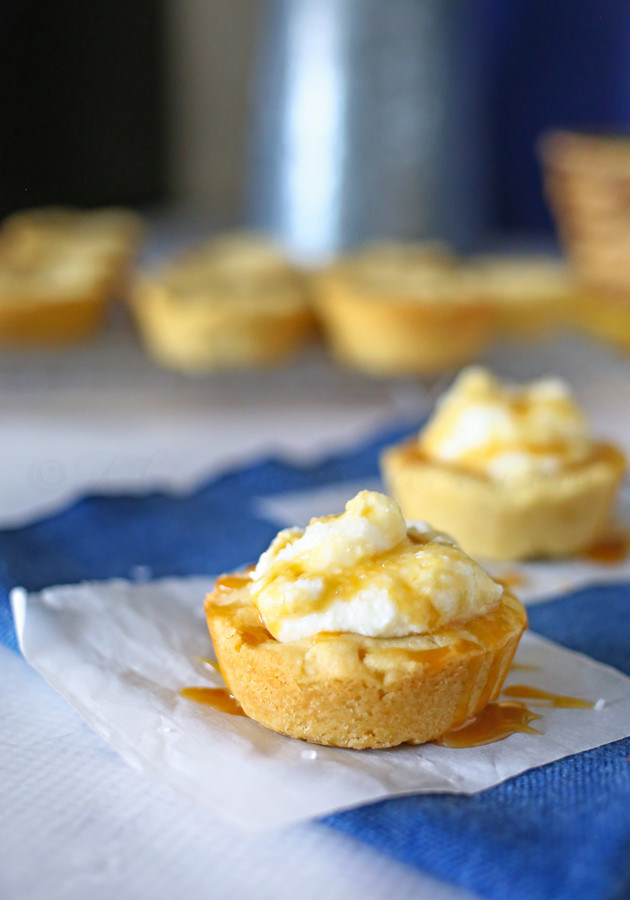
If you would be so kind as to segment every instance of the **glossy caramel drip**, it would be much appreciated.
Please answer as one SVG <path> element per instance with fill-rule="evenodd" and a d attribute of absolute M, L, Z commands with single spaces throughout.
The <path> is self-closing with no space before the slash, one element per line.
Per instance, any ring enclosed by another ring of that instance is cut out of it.
<path fill-rule="evenodd" d="M 489 701 L 496 700 L 499 694 L 508 669 L 507 664 L 507 660 L 502 652 L 495 651 L 493 655 L 486 681 L 486 684 L 479 700 L 479 707 L 485 707 Z"/>
<path fill-rule="evenodd" d="M 194 702 L 212 707 L 222 712 L 233 715 L 247 717 L 239 703 L 226 689 L 220 688 L 196 687 L 188 687 L 180 690 L 179 693 L 183 698 Z"/>
<path fill-rule="evenodd" d="M 542 717 L 529 710 L 524 704 L 517 701 L 505 701 L 489 704 L 473 719 L 458 728 L 446 733 L 433 742 L 437 745 L 455 749 L 471 748 L 503 740 L 514 733 L 541 734 L 538 730 L 531 727 L 529 723 Z"/>
<path fill-rule="evenodd" d="M 509 634 L 511 618 L 509 609 L 507 609 L 505 604 L 500 604 L 492 611 L 492 615 L 478 615 L 463 624 L 462 630 L 474 636 L 481 645 L 485 647 L 495 647 L 502 635 Z"/>
<path fill-rule="evenodd" d="M 251 578 L 237 575 L 223 575 L 215 582 L 215 590 L 228 591 L 240 589 L 250 583 L 251 583 Z"/>
<path fill-rule="evenodd" d="M 628 556 L 630 552 L 630 535 L 627 533 L 617 533 L 608 536 L 597 542 L 584 550 L 579 554 L 582 559 L 606 565 L 612 565 L 617 564 L 625 560 Z"/>
<path fill-rule="evenodd" d="M 242 632 L 242 642 L 250 646 L 258 646 L 274 639 L 267 629 L 261 626 L 251 626 Z"/>
<path fill-rule="evenodd" d="M 483 650 L 492 649 L 492 657 L 482 693 L 475 703 L 477 709 L 484 707 L 498 697 L 511 660 L 507 658 L 503 652 L 503 643 L 502 636 L 508 633 L 505 619 L 507 612 L 498 610 L 493 617 L 482 616 L 474 618 L 465 624 L 464 629 L 479 643 L 469 640 L 462 642 L 468 650 L 477 649 L 479 653 L 471 655 L 468 667 L 471 684 L 476 684 L 484 661 Z M 455 721 L 464 724 L 470 715 L 470 696 L 464 692 L 457 710 Z"/>
<path fill-rule="evenodd" d="M 321 631 L 322 632 L 317 632 L 310 637 L 311 642 L 317 644 L 339 639 L 341 632 Z"/>
<path fill-rule="evenodd" d="M 512 685 L 504 689 L 503 693 L 509 697 L 542 701 L 542 705 L 561 708 L 593 709 L 595 705 L 593 702 L 577 698 L 552 693 L 525 685 Z"/>
<path fill-rule="evenodd" d="M 399 446 L 401 455 L 408 464 L 423 464 L 434 465 L 484 480 L 492 480 L 476 467 L 466 466 L 464 462 L 445 461 L 432 458 L 415 439 Z M 603 444 L 592 444 L 589 454 L 585 458 L 573 461 L 567 461 L 563 467 L 563 471 L 574 470 L 596 463 L 603 463 L 622 468 L 626 465 L 622 455 L 613 445 Z M 565 448 L 562 444 L 557 446 L 527 447 L 528 452 L 539 452 L 543 454 L 558 452 L 562 454 Z"/>
<path fill-rule="evenodd" d="M 421 663 L 428 670 L 427 675 L 433 670 L 437 671 L 442 669 L 447 660 L 455 656 L 456 652 L 455 648 L 451 646 L 414 650 L 402 647 L 394 647 L 379 651 L 379 655 L 394 660 L 399 659 L 404 662 L 409 661 Z"/>
<path fill-rule="evenodd" d="M 471 686 L 477 684 L 484 657 L 481 648 L 471 644 L 470 649 L 477 649 L 470 657 L 467 666 L 467 678 Z M 464 725 L 469 719 L 470 715 L 471 693 L 470 689 L 464 689 L 460 698 L 456 711 L 454 720 L 456 728 Z M 486 683 L 484 690 L 485 698 L 483 702 L 487 703 L 488 695 L 491 690 L 492 686 Z"/>
<path fill-rule="evenodd" d="M 208 666 L 219 674 L 223 674 L 220 665 L 218 661 L 207 658 L 201 657 L 196 657 L 197 660 L 203 664 Z"/>

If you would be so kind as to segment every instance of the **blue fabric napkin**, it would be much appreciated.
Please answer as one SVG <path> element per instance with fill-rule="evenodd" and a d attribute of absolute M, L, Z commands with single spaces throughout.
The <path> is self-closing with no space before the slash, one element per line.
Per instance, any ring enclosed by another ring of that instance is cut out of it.
<path fill-rule="evenodd" d="M 485 897 L 517 900 L 619 900 L 630 897 L 630 738 L 531 771 L 476 796 L 423 795 L 387 801 L 325 818 L 325 824 L 345 832 L 404 862 Z M 8 590 L 18 585 L 34 591 L 53 584 L 121 577 L 215 574 L 254 560 L 267 546 L 278 529 L 255 514 L 254 498 L 376 477 L 379 449 L 406 434 L 407 429 L 386 434 L 359 450 L 306 468 L 271 460 L 228 473 L 183 498 L 157 493 L 138 496 L 93 496 L 82 499 L 62 512 L 22 528 L 0 531 L 0 641 L 17 650 L 8 601 Z M 630 585 L 591 588 L 530 609 L 531 629 L 630 674 Z"/>

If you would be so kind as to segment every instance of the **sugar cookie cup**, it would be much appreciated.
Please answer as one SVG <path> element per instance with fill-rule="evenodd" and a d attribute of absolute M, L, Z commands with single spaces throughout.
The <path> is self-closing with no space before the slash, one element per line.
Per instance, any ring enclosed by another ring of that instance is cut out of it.
<path fill-rule="evenodd" d="M 363 252 L 338 262 L 316 279 L 316 305 L 333 353 L 343 363 L 375 375 L 415 374 L 430 375 L 462 365 L 482 354 L 493 338 L 496 316 L 493 306 L 480 294 L 478 282 L 447 252 L 432 245 L 393 245 L 367 247 Z"/>
<path fill-rule="evenodd" d="M 138 216 L 125 210 L 107 210 L 84 211 L 56 208 L 43 208 L 19 213 L 6 219 L 0 230 L 0 342 L 12 346 L 51 346 L 68 344 L 91 337 L 105 321 L 110 297 L 124 290 L 131 260 L 137 248 L 142 232 L 142 223 Z"/>
<path fill-rule="evenodd" d="M 438 528 L 452 534 L 465 551 L 474 557 L 491 560 L 513 560 L 571 555 L 587 548 L 601 538 L 609 529 L 619 488 L 625 473 L 625 457 L 615 448 L 605 444 L 595 445 L 589 458 L 556 474 L 534 477 L 527 481 L 507 478 L 498 482 L 474 473 L 430 460 L 418 450 L 415 442 L 386 449 L 381 458 L 381 471 L 389 492 L 396 498 L 407 518 L 429 520 Z"/>
<path fill-rule="evenodd" d="M 516 255 L 495 254 L 473 258 L 471 262 L 479 280 L 480 291 L 496 308 L 498 333 L 511 339 L 539 339 L 551 336 L 563 327 L 571 323 L 583 293 L 569 267 L 563 260 L 542 254 Z"/>
<path fill-rule="evenodd" d="M 391 747 L 402 743 L 423 744 L 468 721 L 498 695 L 527 622 L 524 607 L 507 591 L 493 610 L 458 627 L 456 623 L 430 634 L 396 638 L 371 638 L 349 633 L 321 633 L 298 640 L 279 643 L 268 631 L 252 598 L 247 578 L 229 577 L 220 580 L 205 602 L 207 621 L 221 669 L 230 690 L 248 716 L 274 731 L 317 744 L 358 749 Z"/>
<path fill-rule="evenodd" d="M 461 372 L 449 390 L 438 399 L 434 412 L 415 440 L 385 450 L 380 461 L 383 478 L 407 518 L 431 521 L 435 527 L 451 534 L 467 553 L 476 558 L 503 560 L 574 554 L 605 536 L 625 467 L 624 455 L 613 446 L 592 440 L 586 418 L 563 379 L 546 377 L 521 385 L 505 384 L 481 367 L 471 367 Z"/>
<path fill-rule="evenodd" d="M 160 365 L 191 373 L 237 367 L 263 367 L 282 363 L 297 353 L 313 333 L 314 323 L 308 302 L 306 281 L 275 246 L 259 236 L 244 234 L 218 237 L 194 251 L 183 254 L 158 271 L 145 273 L 138 280 L 134 293 L 132 307 L 140 335 L 149 353 Z"/>
<path fill-rule="evenodd" d="M 107 317 L 109 297 L 108 282 L 94 285 L 84 291 L 69 290 L 51 294 L 21 290 L 0 290 L 0 344 L 16 347 L 41 348 L 63 346 L 86 340 L 94 336 L 103 326 Z"/>

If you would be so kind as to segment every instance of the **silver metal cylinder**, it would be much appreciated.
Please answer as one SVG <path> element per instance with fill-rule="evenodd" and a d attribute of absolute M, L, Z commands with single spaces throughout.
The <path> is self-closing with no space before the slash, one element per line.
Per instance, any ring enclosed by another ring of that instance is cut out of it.
<path fill-rule="evenodd" d="M 465 248 L 473 243 L 483 224 L 484 169 L 480 78 L 472 3 L 459 0 L 267 0 L 254 102 L 255 116 L 248 202 L 249 223 L 273 231 L 296 256 L 312 262 L 368 239 L 390 237 L 409 239 L 439 236 Z"/>

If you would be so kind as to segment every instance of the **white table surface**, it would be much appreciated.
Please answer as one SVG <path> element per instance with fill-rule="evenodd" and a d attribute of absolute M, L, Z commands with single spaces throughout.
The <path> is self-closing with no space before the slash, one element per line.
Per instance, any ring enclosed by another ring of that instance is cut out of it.
<path fill-rule="evenodd" d="M 0 646 L 0 723 L 0 896 L 5 900 L 165 900 L 172 898 L 227 900 L 290 900 L 380 900 L 422 898 L 449 900 L 463 895 L 365 847 L 350 838 L 322 826 L 305 825 L 256 837 L 244 837 L 128 767 L 43 680 L 22 658 Z"/>
<path fill-rule="evenodd" d="M 244 838 L 126 766 L 55 692 L 18 656 L 0 647 L 0 896 L 5 900 L 72 900 L 82 898 L 231 898 L 363 898 L 461 898 L 465 896 L 320 825 L 302 826 L 257 838 Z M 191 489 L 200 480 L 239 462 L 277 453 L 299 460 L 315 459 L 335 449 L 349 447 L 387 422 L 420 415 L 424 402 L 423 387 L 409 380 L 380 382 L 337 370 L 316 350 L 285 370 L 191 379 L 159 371 L 145 361 L 126 325 L 120 322 L 93 345 L 62 355 L 1 354 L 0 364 L 0 526 L 18 524 L 61 506 L 83 490 Z M 490 360 L 500 374 L 521 378 L 556 372 L 571 378 L 598 431 L 615 439 L 630 452 L 630 367 L 596 345 L 572 338 L 553 344 L 508 346 L 492 352 Z"/>

